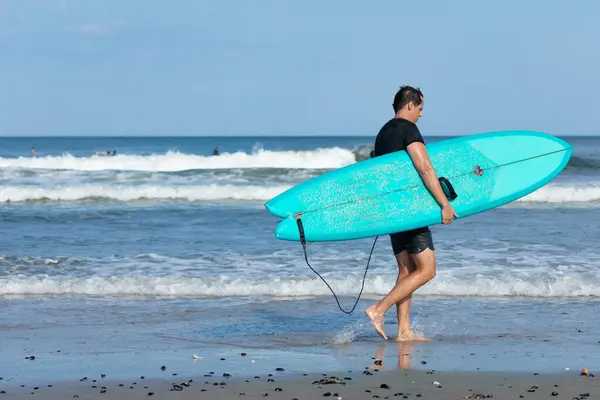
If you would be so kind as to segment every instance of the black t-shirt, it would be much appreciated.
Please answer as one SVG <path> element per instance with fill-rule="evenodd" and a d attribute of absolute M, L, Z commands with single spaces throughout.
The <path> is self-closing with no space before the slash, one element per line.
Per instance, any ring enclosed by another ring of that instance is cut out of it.
<path fill-rule="evenodd" d="M 418 142 L 424 143 L 424 140 L 417 126 L 412 122 L 402 118 L 393 118 L 384 125 L 379 132 L 376 138 L 373 152 L 371 153 L 371 157 L 381 156 L 382 155 L 397 151 L 405 150 L 411 143 Z"/>

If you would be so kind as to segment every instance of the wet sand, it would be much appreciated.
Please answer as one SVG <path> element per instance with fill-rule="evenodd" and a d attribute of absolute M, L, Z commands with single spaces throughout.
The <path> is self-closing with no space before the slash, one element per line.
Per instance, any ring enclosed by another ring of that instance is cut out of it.
<path fill-rule="evenodd" d="M 211 371 L 193 378 L 180 378 L 165 371 L 169 378 L 159 379 L 137 379 L 124 381 L 99 377 L 83 377 L 73 383 L 65 382 L 54 385 L 36 386 L 35 382 L 29 382 L 23 387 L 17 385 L 3 389 L 0 398 L 20 399 L 40 397 L 46 399 L 140 399 L 144 398 L 171 399 L 229 399 L 233 398 L 258 399 L 313 399 L 317 398 L 368 399 L 479 399 L 483 398 L 504 399 L 575 399 L 584 400 L 600 398 L 600 379 L 593 376 L 582 376 L 580 371 L 566 371 L 562 374 L 501 372 L 444 372 L 421 370 L 399 370 L 379 371 L 374 367 L 367 367 L 362 371 L 350 371 L 331 373 L 296 374 L 274 369 L 271 374 L 246 378 L 235 377 L 235 372 L 218 374 Z"/>
<path fill-rule="evenodd" d="M 506 303 L 490 301 L 431 300 L 422 302 L 425 316 L 417 314 L 415 326 L 419 328 L 425 321 L 438 321 L 427 325 L 435 340 L 424 343 L 381 341 L 365 318 L 339 319 L 329 311 L 331 303 L 320 300 L 269 303 L 272 312 L 266 313 L 264 302 L 249 307 L 229 307 L 215 319 L 205 303 L 196 301 L 190 305 L 184 300 L 119 301 L 117 306 L 107 306 L 106 301 L 76 301 L 66 298 L 38 301 L 31 299 L 7 301 L 0 333 L 0 390 L 0 399 L 60 399 L 87 398 L 134 399 L 139 398 L 222 399 L 240 398 L 311 399 L 321 398 L 364 399 L 457 399 L 474 398 L 512 399 L 600 399 L 599 378 L 579 375 L 582 368 L 588 368 L 592 374 L 600 371 L 598 321 L 589 317 L 597 302 L 552 302 L 510 301 L 510 306 L 518 310 L 510 326 L 506 327 Z M 312 384 L 331 375 L 340 378 L 345 384 Z M 385 326 L 390 334 L 396 326 L 390 324 Z M 336 326 L 334 333 L 322 330 Z M 186 310 L 175 315 L 173 309 Z M 460 310 L 458 316 L 449 311 Z"/>

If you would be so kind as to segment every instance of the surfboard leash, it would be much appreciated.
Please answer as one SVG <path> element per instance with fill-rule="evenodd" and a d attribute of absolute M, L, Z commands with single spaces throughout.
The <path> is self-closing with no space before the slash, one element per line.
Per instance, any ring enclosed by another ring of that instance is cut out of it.
<path fill-rule="evenodd" d="M 303 247 L 304 257 L 306 262 L 309 267 L 326 285 L 332 293 L 335 299 L 339 309 L 345 314 L 350 315 L 355 309 L 359 301 L 364 289 L 365 282 L 371 259 L 377 240 L 379 236 L 376 236 L 373 243 L 368 259 L 362 281 L 361 289 L 351 310 L 349 311 L 344 310 L 341 306 L 338 298 L 334 291 L 324 278 L 311 266 L 308 259 L 306 242 L 305 235 L 300 213 L 295 215 L 296 219 L 300 237 L 300 241 Z"/>

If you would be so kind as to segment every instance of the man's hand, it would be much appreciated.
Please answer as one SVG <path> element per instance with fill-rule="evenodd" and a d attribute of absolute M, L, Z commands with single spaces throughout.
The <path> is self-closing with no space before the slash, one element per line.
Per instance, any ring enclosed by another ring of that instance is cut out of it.
<path fill-rule="evenodd" d="M 448 204 L 442 208 L 442 224 L 448 224 L 452 223 L 453 218 L 456 217 L 458 218 L 458 216 L 454 210 L 451 205 Z"/>

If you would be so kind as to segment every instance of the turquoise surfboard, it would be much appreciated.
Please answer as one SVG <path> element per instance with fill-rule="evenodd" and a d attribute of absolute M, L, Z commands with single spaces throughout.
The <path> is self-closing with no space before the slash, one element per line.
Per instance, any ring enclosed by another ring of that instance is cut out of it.
<path fill-rule="evenodd" d="M 301 218 L 307 242 L 349 240 L 388 234 L 441 223 L 441 210 L 434 198 L 425 186 L 406 151 L 398 151 L 334 170 L 296 185 L 265 203 L 268 212 L 285 219 L 278 224 L 275 235 L 278 239 L 294 241 L 300 240 L 297 217 Z M 533 131 L 501 131 L 466 136 L 440 141 L 427 145 L 432 164 L 453 207 L 460 218 L 492 209 L 519 199 L 547 184 L 563 170 L 572 154 L 572 147 L 564 141 L 551 135 Z"/>

